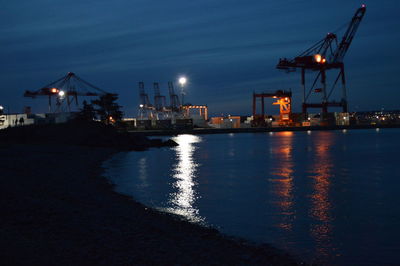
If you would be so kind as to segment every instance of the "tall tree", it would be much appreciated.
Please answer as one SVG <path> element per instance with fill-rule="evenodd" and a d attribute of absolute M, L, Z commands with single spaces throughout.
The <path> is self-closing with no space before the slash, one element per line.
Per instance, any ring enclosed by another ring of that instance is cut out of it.
<path fill-rule="evenodd" d="M 83 102 L 83 106 L 80 112 L 78 113 L 77 118 L 77 119 L 87 121 L 93 121 L 96 117 L 96 113 L 94 108 L 92 104 L 88 104 L 86 100 L 84 101 Z"/>
<path fill-rule="evenodd" d="M 124 113 L 120 110 L 121 106 L 119 106 L 116 102 L 118 98 L 118 96 L 119 95 L 115 94 L 108 93 L 103 95 L 97 100 L 92 100 L 92 104 L 98 107 L 95 110 L 101 121 L 106 123 L 107 124 L 113 124 L 122 120 L 123 114 Z"/>

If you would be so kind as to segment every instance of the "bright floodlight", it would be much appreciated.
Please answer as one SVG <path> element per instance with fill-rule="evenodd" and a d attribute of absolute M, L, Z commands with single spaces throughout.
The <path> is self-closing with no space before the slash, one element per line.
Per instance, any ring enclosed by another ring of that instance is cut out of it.
<path fill-rule="evenodd" d="M 5 108 L 2 106 L 0 106 L 0 110 L 3 110 Z"/>
<path fill-rule="evenodd" d="M 179 84 L 180 82 L 181 86 L 185 85 L 187 81 L 186 77 L 180 77 L 179 80 Z"/>
<path fill-rule="evenodd" d="M 60 90 L 58 94 L 61 98 L 62 97 L 65 95 L 65 92 L 61 90 L 61 92 Z"/>
<path fill-rule="evenodd" d="M 314 60 L 318 63 L 320 63 L 322 60 L 322 56 L 319 54 L 315 54 L 314 56 Z"/>

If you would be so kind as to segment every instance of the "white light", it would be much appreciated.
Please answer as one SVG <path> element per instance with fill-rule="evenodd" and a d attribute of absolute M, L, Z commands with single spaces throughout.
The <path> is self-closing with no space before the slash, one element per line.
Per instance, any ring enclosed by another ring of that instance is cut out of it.
<path fill-rule="evenodd" d="M 2 106 L 0 106 L 0 110 L 3 110 L 5 108 Z"/>
<path fill-rule="evenodd" d="M 139 107 L 142 108 L 145 106 L 142 104 L 140 104 Z"/>
<path fill-rule="evenodd" d="M 180 77 L 179 80 L 179 84 L 180 82 L 181 86 L 184 86 L 186 84 L 187 80 L 187 78 L 185 77 Z"/>
<path fill-rule="evenodd" d="M 61 92 L 60 90 L 58 94 L 61 98 L 62 97 L 65 95 L 65 92 L 61 90 Z"/>

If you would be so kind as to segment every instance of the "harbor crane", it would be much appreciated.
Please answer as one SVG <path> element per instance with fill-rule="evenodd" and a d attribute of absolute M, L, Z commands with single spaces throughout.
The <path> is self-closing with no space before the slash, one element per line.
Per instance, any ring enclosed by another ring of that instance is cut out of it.
<path fill-rule="evenodd" d="M 302 111 L 305 117 L 307 113 L 308 108 L 322 108 L 322 117 L 325 117 L 328 111 L 328 107 L 341 107 L 344 112 L 348 112 L 348 105 L 346 87 L 345 69 L 343 60 L 350 46 L 358 28 L 366 12 L 366 5 L 363 4 L 355 13 L 340 43 L 338 43 L 338 36 L 334 33 L 328 33 L 325 38 L 318 42 L 298 56 L 293 59 L 281 58 L 276 67 L 291 73 L 297 69 L 301 69 L 301 82 L 303 90 L 303 96 Z M 341 101 L 329 100 L 339 80 L 341 80 L 342 86 L 342 96 Z M 338 73 L 335 80 L 329 89 L 327 86 L 327 70 L 336 70 Z M 311 86 L 307 88 L 306 83 L 306 71 L 318 72 Z M 322 93 L 322 103 L 313 103 L 308 102 L 311 93 Z M 321 87 L 316 87 L 319 80 Z"/>
<path fill-rule="evenodd" d="M 169 80 L 168 85 L 170 100 L 170 108 L 172 111 L 173 112 L 178 113 L 180 110 L 180 102 L 179 97 L 175 92 L 173 84 L 174 83 L 170 81 Z"/>
<path fill-rule="evenodd" d="M 140 99 L 139 110 L 139 117 L 143 119 L 144 117 L 147 118 L 152 118 L 153 116 L 153 112 L 155 109 L 153 105 L 150 102 L 148 95 L 145 91 L 144 82 L 140 82 L 138 83 L 139 87 L 139 95 Z"/>
<path fill-rule="evenodd" d="M 158 81 L 153 83 L 154 93 L 154 100 L 155 110 L 160 113 L 166 112 L 166 97 L 162 95 L 161 95 Z"/>
<path fill-rule="evenodd" d="M 61 105 L 65 100 L 67 104 L 69 112 L 74 101 L 77 107 L 78 105 L 78 96 L 99 96 L 104 95 L 109 93 L 95 86 L 79 77 L 72 72 L 68 72 L 66 75 L 59 79 L 48 84 L 40 89 L 34 91 L 26 90 L 23 97 L 37 98 L 35 97 L 43 96 L 48 97 L 49 112 L 51 112 L 52 98 L 56 98 L 57 111 L 60 111 Z"/>

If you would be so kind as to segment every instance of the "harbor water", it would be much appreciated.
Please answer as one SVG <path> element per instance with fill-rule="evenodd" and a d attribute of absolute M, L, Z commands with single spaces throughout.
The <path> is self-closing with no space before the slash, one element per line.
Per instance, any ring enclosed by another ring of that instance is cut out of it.
<path fill-rule="evenodd" d="M 105 163 L 106 175 L 114 185 L 117 192 L 128 195 L 151 207 L 181 215 L 191 221 L 213 226 L 223 233 L 244 238 L 259 243 L 267 243 L 287 251 L 308 262 L 337 265 L 383 265 L 400 263 L 400 163 L 399 159 L 400 143 L 400 129 L 369 129 L 362 130 L 256 133 L 209 135 L 180 135 L 173 138 L 180 146 L 170 148 L 152 149 L 142 152 L 129 152 L 119 153 Z"/>

